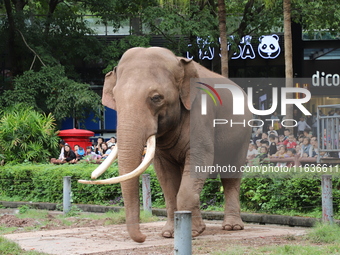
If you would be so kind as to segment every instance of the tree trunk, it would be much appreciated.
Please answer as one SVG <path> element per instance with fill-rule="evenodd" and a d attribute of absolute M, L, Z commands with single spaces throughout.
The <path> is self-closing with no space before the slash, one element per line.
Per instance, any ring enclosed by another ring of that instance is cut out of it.
<path fill-rule="evenodd" d="M 284 30 L 284 39 L 285 61 L 285 69 L 286 87 L 293 87 L 293 75 L 292 42 L 291 21 L 291 0 L 284 0 L 283 2 Z M 288 104 L 286 110 L 286 119 L 293 119 L 293 104 Z M 293 96 L 291 93 L 286 97 L 290 98 L 294 97 Z"/>
<path fill-rule="evenodd" d="M 9 37 L 8 43 L 9 61 L 9 65 L 11 69 L 12 76 L 23 73 L 24 70 L 23 65 L 23 59 L 22 55 L 18 53 L 19 46 L 17 36 L 17 27 L 24 27 L 24 21 L 22 11 L 23 13 L 23 9 L 27 3 L 27 1 L 20 0 L 12 1 L 8 0 L 4 0 L 4 3 L 6 11 L 9 26 L 8 31 L 8 39 Z M 12 3 L 14 4 L 15 14 L 13 12 L 13 7 Z"/>
<path fill-rule="evenodd" d="M 45 27 L 44 34 L 45 38 L 49 37 L 48 36 L 49 31 L 51 22 L 52 22 L 52 17 L 55 10 L 58 4 L 59 4 L 59 0 L 50 0 L 49 3 L 49 7 L 48 14 L 47 14 Z"/>
<path fill-rule="evenodd" d="M 7 16 L 9 26 L 8 31 L 8 36 L 9 40 L 8 41 L 9 61 L 9 66 L 11 69 L 12 74 L 14 75 L 17 73 L 16 66 L 16 59 L 15 40 L 16 28 L 14 20 L 12 6 L 10 0 L 4 0 Z"/>
<path fill-rule="evenodd" d="M 218 9 L 219 29 L 220 38 L 221 50 L 221 73 L 224 77 L 228 77 L 228 52 L 227 41 L 226 22 L 226 9 L 224 0 L 218 0 Z"/>

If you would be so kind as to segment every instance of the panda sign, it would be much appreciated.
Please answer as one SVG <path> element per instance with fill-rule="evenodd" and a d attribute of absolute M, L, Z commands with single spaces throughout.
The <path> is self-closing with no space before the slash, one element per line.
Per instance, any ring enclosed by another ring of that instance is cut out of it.
<path fill-rule="evenodd" d="M 263 35 L 259 37 L 258 53 L 260 58 L 267 59 L 274 59 L 278 57 L 281 51 L 279 40 L 279 36 L 275 34 L 270 35 Z M 246 34 L 241 40 L 238 46 L 238 50 L 232 53 L 231 59 L 255 59 L 256 57 L 253 46 L 256 46 L 251 43 L 252 39 L 252 36 Z M 211 42 L 206 39 L 204 40 L 198 36 L 197 40 L 198 50 L 199 48 L 198 55 L 199 59 L 204 59 L 213 60 L 215 57 L 215 50 L 211 45 L 210 47 Z M 230 50 L 231 45 L 234 40 L 234 36 L 230 36 L 230 40 L 228 40 L 228 50 Z M 192 59 L 195 57 L 187 50 L 187 59 Z M 192 47 L 192 43 L 187 46 Z M 222 54 L 218 54 L 220 58 Z M 220 43 L 220 37 L 219 40 Z M 204 50 L 202 48 L 203 46 Z"/>
<path fill-rule="evenodd" d="M 261 36 L 259 39 L 260 43 L 258 47 L 258 52 L 261 57 L 265 59 L 273 59 L 277 57 L 280 53 L 279 36 L 275 34 L 271 35 Z"/>

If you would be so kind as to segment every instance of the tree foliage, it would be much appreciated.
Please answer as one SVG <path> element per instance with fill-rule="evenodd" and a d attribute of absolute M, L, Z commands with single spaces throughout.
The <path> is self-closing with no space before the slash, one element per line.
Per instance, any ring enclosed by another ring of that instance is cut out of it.
<path fill-rule="evenodd" d="M 204 50 L 205 47 L 212 46 L 218 47 L 218 37 L 217 0 L 178 1 L 136 0 L 123 1 L 117 0 L 88 0 L 82 1 L 34 0 L 30 1 L 20 0 L 2 0 L 0 4 L 1 19 L 0 24 L 0 39 L 1 69 L 10 68 L 14 78 L 13 82 L 1 78 L 0 90 L 3 106 L 9 105 L 14 100 L 28 103 L 36 109 L 41 109 L 47 113 L 52 112 L 58 120 L 65 118 L 67 113 L 80 119 L 83 113 L 87 114 L 92 106 L 95 113 L 98 109 L 98 97 L 89 91 L 87 86 L 78 82 L 87 79 L 87 83 L 104 79 L 93 78 L 86 70 L 96 70 L 97 76 L 112 69 L 126 49 L 137 46 L 149 46 L 151 36 L 158 35 L 166 40 L 165 46 L 181 56 L 187 51 L 196 56 L 199 48 Z M 283 31 L 282 1 L 262 0 L 225 0 L 227 17 L 227 34 L 234 37 L 228 39 L 232 46 L 231 51 L 236 50 L 238 43 L 245 34 L 255 35 Z M 338 33 L 340 20 L 340 3 L 336 0 L 316 0 L 309 2 L 298 0 L 292 0 L 292 17 L 295 22 L 300 22 L 304 30 L 326 29 L 333 34 Z M 100 18 L 99 23 L 108 24 L 114 31 L 122 26 L 122 22 L 133 18 L 141 21 L 141 33 L 149 37 L 131 36 L 115 41 L 109 44 L 98 39 L 82 15 L 92 14 Z M 33 95 L 33 98 L 25 98 L 25 94 Z M 198 44 L 197 37 L 203 38 Z"/>
<path fill-rule="evenodd" d="M 2 105 L 9 106 L 14 102 L 23 103 L 38 111 L 41 111 L 47 113 L 52 113 L 56 119 L 61 120 L 71 116 L 81 121 L 82 120 L 89 116 L 93 109 L 97 109 L 96 114 L 100 109 L 103 110 L 100 96 L 90 89 L 90 85 L 77 82 L 66 77 L 64 69 L 60 64 L 52 67 L 48 66 L 42 67 L 40 71 L 27 71 L 22 75 L 15 78 L 13 82 L 13 90 L 9 90 L 5 91 L 2 100 Z M 94 116 L 98 117 L 98 114 Z"/>
<path fill-rule="evenodd" d="M 119 60 L 125 51 L 133 47 L 150 47 L 150 37 L 147 36 L 143 36 L 131 35 L 118 40 L 116 40 L 111 43 L 107 48 L 108 55 L 112 56 L 111 57 L 108 61 L 108 66 L 102 71 L 105 73 L 112 71 L 114 67 L 118 65 Z"/>

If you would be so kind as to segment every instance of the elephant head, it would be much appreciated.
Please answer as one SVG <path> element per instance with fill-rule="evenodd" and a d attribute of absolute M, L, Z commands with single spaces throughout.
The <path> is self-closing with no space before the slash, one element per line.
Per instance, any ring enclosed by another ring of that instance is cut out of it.
<path fill-rule="evenodd" d="M 117 67 L 106 75 L 103 91 L 102 104 L 117 111 L 118 117 L 117 135 L 118 139 L 117 150 L 108 157 L 92 174 L 92 178 L 96 178 L 108 168 L 118 154 L 120 176 L 105 180 L 91 181 L 80 180 L 81 183 L 94 184 L 109 184 L 121 182 L 126 214 L 126 224 L 131 238 L 137 242 L 144 242 L 145 236 L 139 230 L 139 193 L 138 176 L 150 165 L 156 149 L 156 142 L 163 145 L 175 138 L 177 133 L 189 122 L 189 112 L 193 100 L 190 96 L 190 79 L 197 76 L 196 70 L 189 59 L 176 57 L 171 51 L 163 48 L 153 47 L 149 48 L 133 48 L 124 53 Z M 147 152 L 143 162 L 142 160 L 142 152 L 147 142 Z"/>

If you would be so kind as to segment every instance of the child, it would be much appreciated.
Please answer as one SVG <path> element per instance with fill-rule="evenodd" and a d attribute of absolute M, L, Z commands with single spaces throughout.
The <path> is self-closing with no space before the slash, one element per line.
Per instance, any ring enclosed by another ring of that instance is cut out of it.
<path fill-rule="evenodd" d="M 284 132 L 284 137 L 283 141 L 287 140 L 288 139 L 290 134 L 290 130 L 289 129 L 285 129 Z"/>
<path fill-rule="evenodd" d="M 310 143 L 310 138 L 304 138 L 303 142 L 301 146 L 301 150 L 300 155 L 301 153 L 302 157 L 311 157 L 310 152 L 311 148 L 312 150 L 312 145 Z"/>
<path fill-rule="evenodd" d="M 255 166 L 260 164 L 263 163 L 264 159 L 268 157 L 268 148 L 265 146 L 261 146 L 260 149 L 260 153 L 256 155 L 256 157 L 255 158 L 251 160 L 251 164 L 252 166 L 256 165 Z"/>
<path fill-rule="evenodd" d="M 272 158 L 286 158 L 288 157 L 287 152 L 286 146 L 285 145 L 281 145 L 279 148 L 279 149 L 276 154 L 273 155 Z M 284 162 L 277 162 L 277 166 L 286 166 L 286 163 Z"/>
<path fill-rule="evenodd" d="M 248 149 L 247 155 L 247 159 L 251 159 L 255 157 L 258 153 L 255 145 L 251 143 L 250 142 Z"/>
<path fill-rule="evenodd" d="M 283 145 L 284 136 L 282 135 L 280 135 L 279 138 L 279 143 L 278 141 L 277 146 Z"/>
<path fill-rule="evenodd" d="M 300 156 L 301 149 L 301 145 L 297 144 L 299 145 L 296 145 L 295 151 L 296 149 L 296 155 L 299 156 Z"/>
<path fill-rule="evenodd" d="M 269 156 L 274 155 L 277 151 L 277 145 L 275 141 L 276 136 L 272 135 L 269 136 L 270 143 L 269 148 L 269 153 L 268 151 Z"/>
<path fill-rule="evenodd" d="M 278 149 L 277 153 L 272 156 L 274 158 L 284 158 L 288 157 L 287 152 L 286 146 L 282 145 L 280 146 L 279 147 L 279 151 Z"/>
<path fill-rule="evenodd" d="M 264 161 L 268 156 L 268 150 L 266 146 L 261 146 L 260 150 L 260 154 L 258 154 L 255 158 L 259 159 L 259 163 L 261 164 L 265 162 Z"/>
<path fill-rule="evenodd" d="M 299 122 L 297 123 L 297 127 L 298 133 L 299 135 L 304 133 L 304 130 L 307 129 L 311 130 L 311 128 L 306 122 L 304 117 L 301 117 Z"/>
<path fill-rule="evenodd" d="M 288 157 L 294 157 L 296 154 L 296 150 L 293 148 L 289 148 L 288 150 L 287 148 L 287 153 Z"/>
<path fill-rule="evenodd" d="M 259 154 L 259 152 L 257 150 L 255 145 L 251 143 L 250 142 L 247 154 L 247 157 L 248 165 L 251 165 L 251 160 L 255 158 L 255 156 Z"/>
<path fill-rule="evenodd" d="M 275 136 L 278 136 L 278 134 L 276 130 L 273 129 L 275 128 L 271 125 L 268 125 L 269 132 L 268 130 L 267 134 L 268 132 L 268 136 L 269 136 L 274 133 Z"/>
<path fill-rule="evenodd" d="M 312 145 L 309 152 L 310 157 L 317 157 L 319 153 L 318 150 L 318 143 L 317 141 L 313 141 L 313 145 L 311 142 L 311 146 Z"/>
<path fill-rule="evenodd" d="M 307 137 L 311 138 L 312 136 L 310 133 L 311 130 L 307 128 L 307 129 L 304 130 L 303 133 L 304 136 Z"/>
<path fill-rule="evenodd" d="M 303 142 L 305 137 L 304 135 L 299 135 L 298 140 L 298 144 L 302 145 Z"/>
<path fill-rule="evenodd" d="M 288 150 L 287 148 L 287 153 L 288 157 L 293 158 L 291 157 L 295 157 L 296 153 L 296 150 L 293 148 L 289 148 Z M 288 162 L 287 165 L 289 167 L 293 167 L 295 164 L 293 160 L 292 162 Z"/>
<path fill-rule="evenodd" d="M 289 138 L 284 141 L 283 143 L 287 148 L 288 149 L 295 148 L 297 144 L 296 143 L 294 140 L 294 138 L 295 140 L 294 135 L 289 135 Z"/>

